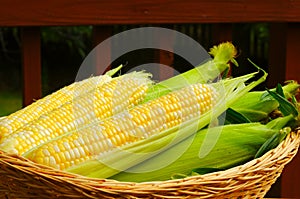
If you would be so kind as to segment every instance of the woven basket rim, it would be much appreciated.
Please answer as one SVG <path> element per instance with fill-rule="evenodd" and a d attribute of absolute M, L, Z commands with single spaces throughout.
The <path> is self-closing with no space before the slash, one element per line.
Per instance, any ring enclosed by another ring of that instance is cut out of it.
<path fill-rule="evenodd" d="M 284 141 L 279 144 L 276 148 L 271 150 L 259 158 L 250 161 L 244 164 L 225 170 L 203 175 L 191 176 L 185 178 L 162 181 L 140 182 L 141 183 L 131 182 L 125 182 L 109 179 L 100 179 L 87 177 L 59 170 L 32 162 L 26 158 L 16 155 L 7 154 L 0 151 L 0 167 L 1 165 L 0 177 L 6 170 L 2 172 L 3 168 L 14 173 L 7 176 L 28 175 L 35 179 L 40 179 L 46 182 L 54 182 L 61 183 L 68 186 L 73 187 L 72 190 L 81 192 L 88 196 L 92 195 L 98 192 L 104 198 L 108 198 L 117 194 L 125 194 L 125 196 L 134 196 L 139 199 L 139 196 L 150 195 L 160 198 L 166 198 L 171 194 L 170 198 L 176 198 L 177 196 L 188 195 L 202 194 L 202 192 L 191 191 L 193 186 L 196 190 L 205 189 L 206 193 L 217 194 L 217 192 L 229 193 L 233 193 L 235 189 L 238 190 L 243 186 L 255 186 L 262 181 L 266 181 L 265 186 L 261 193 L 263 196 L 281 173 L 285 165 L 290 162 L 298 151 L 300 140 L 300 130 L 290 133 Z M 171 195 L 176 191 L 180 191 L 175 196 Z M 267 178 L 274 178 L 271 180 Z M 2 188 L 0 187 L 0 193 Z"/>

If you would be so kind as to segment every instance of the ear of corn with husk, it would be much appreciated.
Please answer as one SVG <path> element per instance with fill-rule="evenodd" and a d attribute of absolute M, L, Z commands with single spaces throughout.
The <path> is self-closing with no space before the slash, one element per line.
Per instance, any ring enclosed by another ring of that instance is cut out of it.
<path fill-rule="evenodd" d="M 279 106 L 279 102 L 275 99 L 269 95 L 267 91 L 252 91 L 243 96 L 234 104 L 233 104 L 231 108 L 247 117 L 249 120 L 255 122 L 263 120 L 267 118 L 272 111 L 276 110 Z M 283 85 L 283 91 L 287 99 L 291 99 L 293 95 L 295 95 L 300 86 L 297 82 L 293 81 L 289 81 L 284 87 Z M 276 89 L 272 89 L 273 92 Z"/>
<path fill-rule="evenodd" d="M 244 82 L 255 75 L 256 73 L 251 74 L 234 79 L 222 81 L 216 84 L 219 89 L 221 84 L 225 91 L 218 100 L 214 109 L 203 114 L 199 117 L 193 118 L 185 122 L 167 129 L 154 136 L 150 137 L 150 139 L 145 139 L 141 140 L 141 143 L 137 142 L 124 146 L 131 152 L 127 155 L 122 154 L 124 149 L 117 149 L 110 152 L 106 155 L 100 155 L 99 159 L 95 159 L 90 161 L 86 161 L 78 166 L 74 166 L 67 171 L 69 171 L 81 174 L 85 174 L 88 170 L 89 175 L 95 177 L 108 177 L 118 172 L 116 170 L 123 170 L 129 168 L 130 164 L 136 164 L 154 155 L 156 150 L 154 143 L 157 143 L 157 146 L 162 147 L 169 144 L 170 141 L 174 139 L 172 145 L 185 139 L 200 129 L 208 125 L 213 117 L 217 117 L 222 113 L 241 96 L 257 85 L 265 80 L 266 74 L 261 77 L 260 79 L 245 86 Z M 118 159 L 117 165 L 114 163 L 117 159 L 113 159 L 120 156 L 127 156 L 120 160 Z M 143 153 L 147 152 L 146 155 L 136 155 L 137 151 L 139 153 Z M 117 169 L 111 169 L 112 164 Z"/>
<path fill-rule="evenodd" d="M 195 84 L 170 93 L 147 103 L 115 115 L 110 118 L 100 122 L 67 134 L 58 139 L 53 140 L 25 154 L 25 156 L 34 161 L 42 164 L 47 165 L 61 169 L 65 169 L 79 163 L 98 156 L 118 147 L 144 139 L 165 130 L 179 125 L 189 120 L 200 116 L 212 109 L 217 101 L 218 95 L 214 88 L 209 85 L 201 84 Z M 66 143 L 69 143 L 70 147 L 66 147 Z"/>

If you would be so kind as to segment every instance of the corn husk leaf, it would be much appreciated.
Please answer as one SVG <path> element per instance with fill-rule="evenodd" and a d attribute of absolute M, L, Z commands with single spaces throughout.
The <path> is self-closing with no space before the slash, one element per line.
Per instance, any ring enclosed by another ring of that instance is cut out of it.
<path fill-rule="evenodd" d="M 266 141 L 259 149 L 255 155 L 254 159 L 255 158 L 259 158 L 260 157 L 270 150 L 276 148 L 285 138 L 291 131 L 291 128 L 289 127 L 287 127 L 277 132 L 271 137 L 267 140 Z"/>
<path fill-rule="evenodd" d="M 281 128 L 285 126 L 294 117 L 278 118 L 276 123 L 276 125 L 265 125 L 258 123 L 253 123 L 239 124 L 220 126 L 209 129 L 200 130 L 195 136 L 191 136 L 171 148 L 166 150 L 152 158 L 145 161 L 128 170 L 111 177 L 113 179 L 121 181 L 132 181 L 136 182 L 168 180 L 174 177 L 194 175 L 197 170 L 204 174 L 205 171 L 210 172 L 212 167 L 216 170 L 222 170 L 245 163 L 253 159 L 260 148 L 271 138 L 279 132 Z M 187 150 L 173 162 L 160 169 L 160 165 L 167 161 L 181 150 Z M 205 156 L 201 155 L 202 151 L 206 151 L 206 146 L 213 144 L 215 145 Z M 264 151 L 261 150 L 261 154 L 278 145 L 278 142 L 273 142 L 272 146 L 264 148 Z M 190 146 L 186 149 L 186 145 Z M 217 137 L 217 142 L 214 141 Z M 274 128 L 269 128 L 271 126 Z"/>
<path fill-rule="evenodd" d="M 226 111 L 225 118 L 226 116 L 225 123 L 226 124 L 234 124 L 249 123 L 251 122 L 246 116 L 239 112 L 238 112 L 231 108 L 228 108 Z"/>
<path fill-rule="evenodd" d="M 235 103 L 231 106 L 232 109 L 241 114 L 251 121 L 255 122 L 267 119 L 268 118 L 270 113 L 275 110 L 278 109 L 280 103 L 274 98 L 266 91 L 251 91 L 244 96 L 242 97 Z M 297 92 L 300 86 L 297 82 L 293 81 L 289 81 L 286 85 L 282 87 L 282 90 L 287 99 L 293 98 L 293 96 L 298 93 Z M 271 90 L 271 91 L 276 92 L 276 88 L 272 89 Z M 226 116 L 230 116 L 229 114 Z"/>

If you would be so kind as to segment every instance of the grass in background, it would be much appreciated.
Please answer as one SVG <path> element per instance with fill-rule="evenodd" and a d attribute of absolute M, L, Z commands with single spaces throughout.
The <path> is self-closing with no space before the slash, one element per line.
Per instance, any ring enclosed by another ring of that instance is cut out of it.
<path fill-rule="evenodd" d="M 22 94 L 19 92 L 4 91 L 0 91 L 0 117 L 3 116 L 5 116 L 22 108 Z"/>

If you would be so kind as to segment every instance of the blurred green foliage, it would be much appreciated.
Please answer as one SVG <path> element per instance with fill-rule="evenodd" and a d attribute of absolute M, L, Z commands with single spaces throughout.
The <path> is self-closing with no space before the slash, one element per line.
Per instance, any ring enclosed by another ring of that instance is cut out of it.
<path fill-rule="evenodd" d="M 90 51 L 92 47 L 92 26 L 64 26 L 60 27 L 41 27 L 42 57 L 42 83 L 43 95 L 46 95 L 66 85 L 71 83 L 75 80 L 77 72 L 82 62 L 87 55 Z"/>
<path fill-rule="evenodd" d="M 0 117 L 3 116 L 7 115 L 22 108 L 22 96 L 20 92 L 13 91 L 15 92 L 9 91 L 1 91 L 0 94 Z"/>
<path fill-rule="evenodd" d="M 87 53 L 90 48 L 90 40 L 92 33 L 92 26 L 71 26 L 69 27 L 42 27 L 41 31 L 42 41 L 44 45 L 50 44 L 54 44 L 54 43 L 58 45 L 62 44 L 66 44 L 68 47 L 70 51 L 68 52 L 78 54 L 83 58 L 87 55 Z"/>

